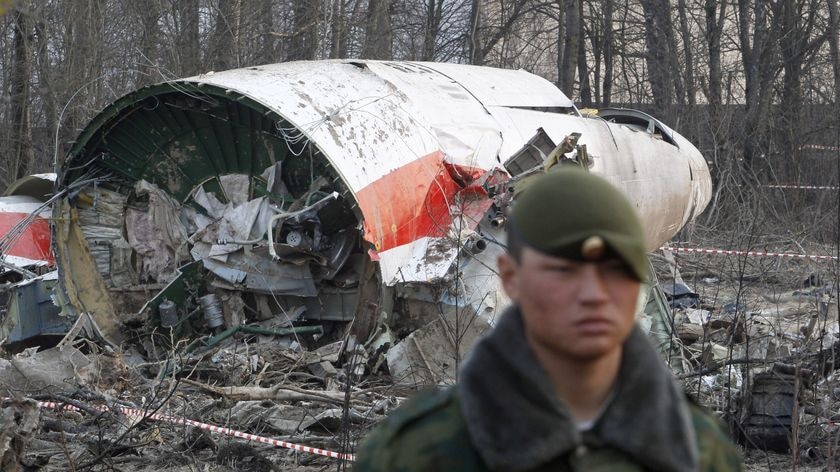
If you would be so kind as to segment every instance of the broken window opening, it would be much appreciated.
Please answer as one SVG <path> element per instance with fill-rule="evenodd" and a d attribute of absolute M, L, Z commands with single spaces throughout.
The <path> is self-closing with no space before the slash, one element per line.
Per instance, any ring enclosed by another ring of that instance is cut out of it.
<path fill-rule="evenodd" d="M 598 116 L 606 121 L 627 126 L 632 129 L 646 132 L 653 137 L 676 147 L 679 147 L 674 138 L 673 133 L 668 127 L 652 116 L 640 111 L 636 110 L 621 108 L 607 108 L 598 111 Z"/>
<path fill-rule="evenodd" d="M 547 113 L 569 115 L 580 116 L 580 112 L 574 107 L 567 107 L 555 106 L 549 107 L 527 106 L 511 106 L 505 108 L 511 108 L 516 109 L 533 111 Z"/>

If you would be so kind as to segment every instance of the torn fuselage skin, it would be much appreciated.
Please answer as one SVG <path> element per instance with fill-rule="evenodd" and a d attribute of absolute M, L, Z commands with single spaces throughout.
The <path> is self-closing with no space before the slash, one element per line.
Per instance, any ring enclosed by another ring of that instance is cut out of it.
<path fill-rule="evenodd" d="M 603 176 L 626 193 L 646 223 L 649 247 L 658 247 L 709 202 L 710 178 L 701 154 L 681 136 L 669 133 L 670 143 L 636 122 L 648 118 L 621 110 L 603 118 L 584 118 L 565 95 L 549 82 L 525 72 L 449 64 L 378 61 L 317 61 L 276 64 L 207 74 L 141 89 L 108 106 L 84 129 L 67 158 L 57 186 L 66 189 L 81 181 L 91 182 L 68 193 L 54 208 L 54 246 L 60 272 L 58 298 L 68 312 L 88 314 L 105 337 L 119 342 L 126 325 L 158 327 L 161 316 L 169 329 L 192 326 L 206 332 L 219 311 L 228 327 L 247 321 L 351 321 L 348 330 L 369 346 L 388 338 L 387 324 L 397 328 L 399 338 L 434 321 L 453 336 L 448 357 L 456 359 L 463 354 L 464 329 L 491 323 L 507 302 L 495 273 L 495 259 L 504 248 L 505 207 L 513 197 L 504 166 L 525 145 L 568 143 L 575 153 L 561 147 L 556 163 L 581 165 Z M 453 363 L 422 362 L 437 382 L 450 375 Z M 439 336 L 414 336 L 417 352 L 404 358 L 424 357 L 422 344 Z M 535 163 L 546 169 L 545 154 Z M 542 129 L 542 139 L 527 139 Z"/>
<path fill-rule="evenodd" d="M 199 306 L 199 298 L 216 293 L 224 307 L 225 324 L 236 325 L 248 320 L 261 320 L 304 315 L 308 320 L 351 320 L 359 302 L 357 294 L 367 250 L 359 240 L 359 220 L 352 196 L 314 146 L 301 136 L 289 136 L 295 132 L 288 123 L 242 98 L 158 87 L 130 96 L 107 122 L 82 139 L 69 156 L 60 183 L 66 186 L 77 180 L 93 178 L 97 181 L 59 201 L 55 209 L 55 237 L 60 278 L 71 309 L 90 313 L 103 333 L 114 341 L 122 339 L 122 323 L 138 323 L 157 316 L 158 306 L 165 300 L 175 303 L 179 317 L 185 318 Z M 199 266 L 186 277 L 179 268 L 192 264 Z"/>

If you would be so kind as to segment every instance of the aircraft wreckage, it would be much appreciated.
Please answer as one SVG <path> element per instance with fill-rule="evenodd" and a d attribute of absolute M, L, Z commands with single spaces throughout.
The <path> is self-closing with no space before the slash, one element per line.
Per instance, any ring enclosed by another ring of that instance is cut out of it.
<path fill-rule="evenodd" d="M 650 250 L 658 247 L 707 206 L 711 191 L 709 171 L 701 153 L 683 137 L 649 115 L 629 109 L 608 109 L 585 115 L 553 84 L 527 72 L 454 64 L 363 61 L 289 62 L 211 73 L 142 88 L 107 106 L 80 134 L 58 174 L 51 217 L 57 284 L 51 298 L 68 326 L 119 344 L 130 326 L 191 327 L 194 333 L 217 331 L 257 321 L 276 320 L 279 325 L 352 322 L 351 330 L 361 342 L 393 342 L 416 330 L 388 360 L 399 366 L 420 358 L 432 380 L 440 381 L 452 360 L 436 365 L 423 354 L 429 343 L 453 349 L 460 342 L 468 343 L 507 303 L 494 273 L 495 258 L 503 248 L 504 215 L 519 183 L 553 165 L 581 165 L 607 178 L 629 196 L 645 223 Z"/>

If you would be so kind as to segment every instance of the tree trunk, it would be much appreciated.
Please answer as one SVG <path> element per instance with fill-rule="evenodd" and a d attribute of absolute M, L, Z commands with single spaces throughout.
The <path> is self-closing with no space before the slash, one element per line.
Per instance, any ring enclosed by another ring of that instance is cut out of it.
<path fill-rule="evenodd" d="M 468 63 L 476 65 L 483 65 L 485 60 L 482 53 L 483 49 L 480 39 L 480 31 L 482 27 L 481 20 L 481 0 L 472 0 L 470 16 L 468 43 Z"/>
<path fill-rule="evenodd" d="M 578 40 L 577 61 L 579 76 L 579 87 L 580 101 L 584 107 L 592 107 L 592 94 L 589 77 L 589 71 L 586 53 L 586 44 L 583 40 L 584 36 L 584 28 L 582 19 L 583 17 L 583 3 L 578 0 Z"/>
<path fill-rule="evenodd" d="M 756 0 L 752 10 L 753 24 L 750 28 L 750 0 L 738 0 L 739 24 L 739 36 L 743 65 L 745 73 L 745 101 L 746 108 L 743 123 L 744 129 L 743 135 L 744 162 L 746 166 L 751 166 L 768 151 L 765 140 L 768 127 L 769 109 L 774 75 L 778 67 L 775 48 L 774 29 L 769 26 L 768 11 L 769 0 Z M 750 39 L 750 31 L 754 32 Z"/>
<path fill-rule="evenodd" d="M 332 5 L 331 44 L 330 57 L 336 59 L 346 57 L 347 30 L 346 7 L 345 0 L 335 0 Z"/>
<path fill-rule="evenodd" d="M 273 13 L 274 5 L 272 1 L 268 0 L 263 0 L 260 5 L 260 16 L 259 20 L 260 36 L 260 49 L 256 57 L 258 63 L 263 64 L 273 63 L 278 61 L 276 50 L 276 40 L 273 34 L 274 30 Z"/>
<path fill-rule="evenodd" d="M 603 0 L 603 7 L 604 23 L 603 30 L 603 46 L 604 68 L 602 96 L 601 101 L 604 107 L 609 107 L 611 103 L 612 88 L 614 67 L 613 60 L 613 18 L 614 4 L 613 0 Z"/>
<path fill-rule="evenodd" d="M 566 16 L 565 29 L 565 36 L 563 39 L 563 57 L 562 64 L 559 71 L 558 86 L 567 96 L 572 97 L 574 93 L 575 78 L 575 74 L 578 64 L 578 57 L 580 45 L 580 35 L 581 31 L 580 20 L 580 4 L 579 0 L 565 0 L 565 7 Z"/>
<path fill-rule="evenodd" d="M 833 80 L 834 90 L 834 102 L 837 109 L 834 117 L 840 117 L 840 48 L 838 36 L 840 33 L 840 15 L 838 12 L 837 0 L 827 0 L 828 6 L 830 23 L 829 24 L 828 38 L 831 56 L 830 60 L 832 67 L 834 82 Z"/>
<path fill-rule="evenodd" d="M 140 68 L 141 74 L 137 81 L 136 86 L 138 87 L 159 81 L 161 77 L 159 66 L 159 60 L 158 47 L 160 40 L 160 29 L 159 25 L 160 13 L 159 2 L 156 0 L 140 0 L 130 4 L 135 8 L 142 29 L 138 47 L 141 54 L 140 61 Z"/>
<path fill-rule="evenodd" d="M 588 37 L 590 46 L 589 55 L 593 61 L 591 69 L 592 78 L 589 82 L 588 87 L 592 89 L 592 99 L 593 103 L 601 104 L 601 97 L 603 45 L 603 22 L 596 20 L 602 18 L 602 13 L 597 10 L 596 5 L 592 3 L 582 4 L 582 8 L 588 4 L 588 14 L 582 12 L 581 17 L 582 30 L 580 35 L 584 38 Z M 583 50 L 584 58 L 587 51 L 585 45 Z"/>
<path fill-rule="evenodd" d="M 712 116 L 718 116 L 718 112 L 722 104 L 722 80 L 721 57 L 721 39 L 723 31 L 723 25 L 727 3 L 716 0 L 706 0 L 705 7 L 705 34 L 708 51 L 709 72 L 708 85 L 706 96 L 712 109 Z"/>
<path fill-rule="evenodd" d="M 686 0 L 678 0 L 678 11 L 681 37 L 683 44 L 683 50 L 685 93 L 688 105 L 693 109 L 696 104 L 696 92 L 694 72 L 694 61 L 692 49 L 692 41 L 687 14 Z M 675 64 L 679 65 L 678 58 L 674 55 L 674 60 Z"/>
<path fill-rule="evenodd" d="M 673 48 L 673 31 L 670 18 L 670 8 L 668 0 L 641 0 L 641 4 L 644 12 L 645 26 L 646 61 L 648 68 L 648 73 L 655 109 L 654 114 L 663 117 L 669 112 L 675 96 L 677 78 L 674 73 L 673 64 L 674 53 Z"/>
<path fill-rule="evenodd" d="M 11 12 L 12 23 L 14 30 L 12 68 L 10 75 L 10 87 L 11 121 L 10 125 L 12 150 L 5 185 L 27 175 L 34 160 L 30 111 L 30 89 L 32 57 L 33 23 L 28 12 L 16 9 Z"/>
<path fill-rule="evenodd" d="M 434 61 L 436 50 L 436 42 L 442 19 L 442 14 L 443 0 L 428 0 L 427 9 L 427 18 L 425 30 L 422 60 L 427 61 Z"/>
<path fill-rule="evenodd" d="M 779 36 L 781 61 L 782 61 L 784 73 L 783 78 L 780 117 L 781 123 L 782 151 L 787 157 L 786 162 L 798 162 L 799 147 L 796 142 L 799 135 L 799 131 L 801 112 L 801 92 L 802 62 L 804 54 L 805 42 L 800 36 L 801 32 L 795 0 L 783 0 L 781 9 L 782 17 L 782 29 Z"/>
<path fill-rule="evenodd" d="M 291 40 L 291 44 L 288 56 L 288 60 L 313 60 L 317 57 L 318 45 L 318 23 L 320 2 L 316 1 L 302 0 L 295 0 L 293 8 L 294 14 L 294 31 Z"/>
<path fill-rule="evenodd" d="M 43 10 L 35 26 L 37 50 L 36 60 L 39 82 L 39 95 L 43 104 L 46 133 L 48 141 L 46 148 L 50 150 L 51 154 L 44 156 L 52 163 L 58 163 L 63 157 L 65 150 L 61 141 L 56 142 L 57 120 L 56 93 L 53 82 L 53 68 L 49 51 L 50 31 L 47 22 L 43 20 Z"/>
<path fill-rule="evenodd" d="M 176 43 L 178 50 L 178 62 L 176 69 L 182 75 L 190 76 L 201 73 L 205 68 L 201 66 L 201 52 L 199 42 L 199 0 L 180 0 L 177 5 L 178 30 L 176 34 Z"/>
<path fill-rule="evenodd" d="M 362 57 L 368 59 L 374 59 L 389 60 L 393 58 L 392 53 L 392 29 L 390 13 L 391 0 L 369 0 L 367 16 L 367 24 L 364 45 L 362 53 Z"/>
<path fill-rule="evenodd" d="M 562 91 L 561 83 L 563 75 L 565 34 L 565 14 L 566 10 L 565 5 L 565 0 L 556 0 L 557 10 L 558 10 L 557 25 L 557 50 L 556 61 L 557 79 L 556 84 Z"/>
<path fill-rule="evenodd" d="M 210 61 L 212 69 L 216 71 L 221 71 L 231 69 L 239 66 L 238 61 L 238 51 L 239 25 L 241 5 L 240 0 L 229 0 L 219 2 L 213 30 L 211 38 Z"/>

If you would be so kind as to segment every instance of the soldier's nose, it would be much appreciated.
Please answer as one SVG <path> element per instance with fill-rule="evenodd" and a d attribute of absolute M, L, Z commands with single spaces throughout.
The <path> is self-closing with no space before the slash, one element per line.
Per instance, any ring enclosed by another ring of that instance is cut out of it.
<path fill-rule="evenodd" d="M 595 264 L 585 264 L 581 271 L 581 278 L 579 286 L 579 291 L 578 295 L 581 302 L 588 303 L 600 303 L 608 300 L 608 294 L 605 282 L 600 272 Z"/>

